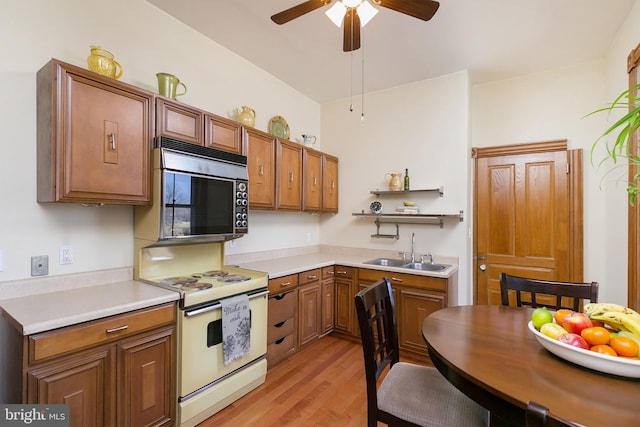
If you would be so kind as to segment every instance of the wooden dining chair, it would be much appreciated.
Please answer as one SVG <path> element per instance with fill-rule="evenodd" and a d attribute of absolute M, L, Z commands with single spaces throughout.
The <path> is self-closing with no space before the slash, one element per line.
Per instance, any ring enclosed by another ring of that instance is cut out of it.
<path fill-rule="evenodd" d="M 576 311 L 580 310 L 580 302 L 586 299 L 594 303 L 598 301 L 598 282 L 587 283 L 550 281 L 512 276 L 502 272 L 500 275 L 500 281 L 501 303 L 505 306 L 509 306 L 509 290 L 514 291 L 516 296 L 516 305 L 520 307 L 524 306 L 532 308 L 546 306 L 548 309 L 557 310 L 562 308 Z M 555 296 L 555 304 L 548 298 L 542 302 L 537 299 L 541 294 Z M 521 294 L 526 294 L 530 296 L 528 300 L 523 298 Z M 571 303 L 563 303 L 567 298 L 571 298 Z"/>
<path fill-rule="evenodd" d="M 367 394 L 367 415 L 369 427 L 376 427 L 378 421 L 395 426 L 445 426 L 458 427 L 487 425 L 487 411 L 454 387 L 434 368 L 399 361 L 399 347 L 393 297 L 389 280 L 384 278 L 361 291 L 354 297 L 361 337 L 364 359 Z M 379 378 L 387 372 L 379 385 Z"/>
<path fill-rule="evenodd" d="M 580 425 L 563 419 L 551 413 L 546 407 L 532 401 L 528 401 L 525 419 L 525 427 L 576 427 Z"/>

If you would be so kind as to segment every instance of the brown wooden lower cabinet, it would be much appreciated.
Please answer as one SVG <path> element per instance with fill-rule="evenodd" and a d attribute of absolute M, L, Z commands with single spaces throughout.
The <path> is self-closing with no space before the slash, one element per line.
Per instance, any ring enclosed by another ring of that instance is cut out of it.
<path fill-rule="evenodd" d="M 123 426 L 169 426 L 175 423 L 175 315 L 175 304 L 161 306 L 64 328 L 27 337 L 26 353 L 29 363 L 25 368 L 26 384 L 24 402 L 38 404 L 69 404 L 70 427 Z M 87 343 L 80 343 L 70 338 L 80 334 Z M 112 325 L 128 325 L 118 331 L 113 331 Z"/>
<path fill-rule="evenodd" d="M 422 355 L 427 355 L 427 347 L 422 336 L 422 323 L 425 317 L 439 309 L 447 307 L 449 290 L 455 283 L 455 279 L 440 278 L 379 270 L 365 269 L 358 269 L 358 290 L 367 287 L 384 277 L 390 280 L 395 303 L 398 332 L 399 345 L 402 350 L 409 351 Z"/>
<path fill-rule="evenodd" d="M 334 330 L 343 333 L 354 335 L 358 335 L 355 314 L 355 306 L 354 299 L 356 291 L 355 285 L 354 270 L 358 270 L 351 267 L 337 265 L 334 267 L 335 299 L 335 309 Z"/>
<path fill-rule="evenodd" d="M 268 320 L 267 339 L 267 361 L 269 368 L 287 358 L 297 350 L 297 333 L 298 329 L 297 320 L 298 290 L 298 275 L 294 274 L 269 280 Z"/>

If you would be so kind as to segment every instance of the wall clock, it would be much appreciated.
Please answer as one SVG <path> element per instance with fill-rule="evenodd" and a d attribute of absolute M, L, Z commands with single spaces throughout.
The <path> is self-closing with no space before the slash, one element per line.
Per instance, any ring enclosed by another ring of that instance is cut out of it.
<path fill-rule="evenodd" d="M 373 201 L 372 203 L 371 201 L 370 208 L 371 212 L 375 214 L 380 214 L 382 211 L 382 203 L 379 201 Z"/>

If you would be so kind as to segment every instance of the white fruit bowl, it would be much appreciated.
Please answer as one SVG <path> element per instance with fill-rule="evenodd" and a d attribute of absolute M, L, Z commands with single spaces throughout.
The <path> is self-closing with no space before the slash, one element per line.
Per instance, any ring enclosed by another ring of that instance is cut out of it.
<path fill-rule="evenodd" d="M 636 378 L 640 378 L 640 360 L 634 360 L 611 356 L 602 354 L 572 346 L 546 336 L 539 332 L 530 321 L 527 326 L 535 336 L 540 344 L 549 351 L 559 357 L 575 364 L 598 371 L 605 373 L 627 377 Z"/>

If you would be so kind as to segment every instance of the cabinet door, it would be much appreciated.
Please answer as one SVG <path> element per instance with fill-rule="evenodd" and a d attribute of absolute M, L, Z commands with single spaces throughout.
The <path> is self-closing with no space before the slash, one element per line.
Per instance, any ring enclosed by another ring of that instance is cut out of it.
<path fill-rule="evenodd" d="M 246 128 L 248 155 L 249 193 L 249 207 L 255 209 L 275 209 L 275 138 L 269 134 L 253 129 Z"/>
<path fill-rule="evenodd" d="M 338 331 L 350 334 L 354 334 L 355 322 L 355 308 L 354 299 L 355 295 L 354 282 L 350 275 L 347 277 L 346 273 L 340 274 L 344 271 L 343 267 L 335 266 L 335 318 L 334 329 Z"/>
<path fill-rule="evenodd" d="M 438 310 L 446 307 L 446 298 L 445 294 L 430 292 L 412 288 L 398 287 L 397 290 L 399 297 L 397 314 L 399 342 L 400 347 L 404 349 L 425 353 L 427 349 L 422 333 L 422 325 L 425 318 L 430 314 Z"/>
<path fill-rule="evenodd" d="M 338 158 L 324 154 L 323 157 L 323 172 L 322 170 L 323 181 L 322 212 L 329 212 L 338 213 Z"/>
<path fill-rule="evenodd" d="M 321 285 L 321 327 L 320 332 L 322 336 L 329 333 L 333 330 L 334 316 L 334 281 L 333 278 L 323 281 Z"/>
<path fill-rule="evenodd" d="M 149 204 L 151 196 L 150 165 L 152 112 L 153 94 L 71 65 L 53 60 L 38 72 L 38 96 L 37 100 L 38 118 L 38 202 L 67 202 L 123 204 Z"/>
<path fill-rule="evenodd" d="M 310 342 L 318 338 L 320 334 L 321 314 L 321 305 L 320 281 L 299 287 L 299 301 L 298 305 L 299 313 L 299 348 Z"/>
<path fill-rule="evenodd" d="M 115 364 L 115 355 L 114 346 L 109 346 L 97 350 L 83 352 L 75 356 L 60 359 L 55 362 L 27 371 L 27 403 L 42 404 L 64 404 L 69 405 L 69 426 L 74 427 L 99 427 L 116 426 L 115 413 L 115 391 L 116 387 Z"/>
<path fill-rule="evenodd" d="M 245 151 L 243 146 L 242 133 L 242 128 L 239 123 L 213 114 L 206 114 L 205 119 L 206 124 L 205 133 L 205 146 L 234 153 L 244 155 Z"/>
<path fill-rule="evenodd" d="M 302 147 L 298 144 L 294 144 L 287 141 L 277 140 L 277 164 L 276 169 L 277 173 L 276 194 L 276 209 L 285 210 L 301 210 L 302 205 L 301 201 L 302 197 Z"/>
<path fill-rule="evenodd" d="M 167 99 L 158 97 L 156 101 L 156 136 L 165 136 L 198 145 L 203 145 L 204 140 L 203 135 L 204 128 L 203 123 L 204 113 L 200 110 L 175 101 L 171 101 Z"/>
<path fill-rule="evenodd" d="M 305 149 L 303 151 L 303 211 L 319 212 L 322 208 L 322 184 L 322 154 L 313 150 Z"/>
<path fill-rule="evenodd" d="M 153 426 L 172 425 L 175 415 L 175 338 L 175 327 L 172 326 L 125 341 L 118 345 L 118 370 L 119 374 L 118 399 L 118 426 Z"/>

